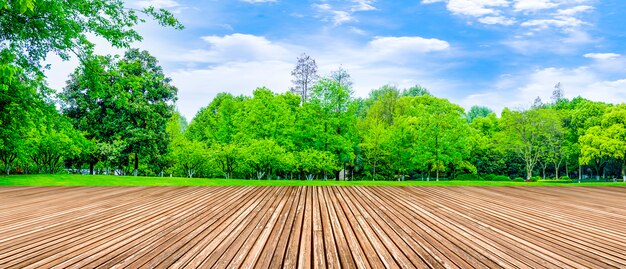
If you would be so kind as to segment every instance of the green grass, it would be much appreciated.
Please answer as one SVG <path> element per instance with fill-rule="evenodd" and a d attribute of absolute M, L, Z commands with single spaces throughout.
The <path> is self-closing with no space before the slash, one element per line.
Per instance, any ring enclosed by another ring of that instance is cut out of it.
<path fill-rule="evenodd" d="M 0 176 L 0 186 L 626 186 L 626 184 L 621 182 L 573 183 L 569 184 L 542 182 L 521 182 L 499 181 L 405 181 L 400 182 L 396 181 L 324 181 L 316 180 L 312 181 L 296 180 L 266 180 L 216 179 L 194 178 L 146 177 L 94 175 L 12 175 L 10 176 Z"/>

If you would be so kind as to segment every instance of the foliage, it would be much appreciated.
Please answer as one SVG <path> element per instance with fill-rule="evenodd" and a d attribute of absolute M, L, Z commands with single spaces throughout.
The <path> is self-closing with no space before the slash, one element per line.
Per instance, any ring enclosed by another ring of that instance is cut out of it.
<path fill-rule="evenodd" d="M 511 179 L 507 176 L 501 175 L 497 175 L 492 178 L 492 181 L 510 181 Z"/>
<path fill-rule="evenodd" d="M 380 181 L 323 181 L 317 180 L 313 181 L 303 180 L 253 180 L 231 179 L 203 178 L 169 177 L 121 176 L 100 175 L 84 176 L 86 175 L 63 174 L 48 175 L 44 174 L 28 175 L 0 176 L 0 186 L 558 186 L 563 184 L 549 181 L 541 182 L 524 182 L 502 181 L 498 182 L 482 181 Z M 620 182 L 590 182 L 573 184 L 573 186 L 602 186 L 625 187 L 624 183 Z"/>
<path fill-rule="evenodd" d="M 6 49 L 18 56 L 18 65 L 29 71 L 38 71 L 41 67 L 41 61 L 45 59 L 49 53 L 54 53 L 67 60 L 71 54 L 76 54 L 80 59 L 85 59 L 93 54 L 94 44 L 91 40 L 95 37 L 102 38 L 115 47 L 122 48 L 128 48 L 132 42 L 141 40 L 141 37 L 134 28 L 138 24 L 144 22 L 147 17 L 153 18 L 161 25 L 182 29 L 183 27 L 174 17 L 171 12 L 164 9 L 157 9 L 151 6 L 141 9 L 134 9 L 126 7 L 124 2 L 119 0 L 46 1 L 42 0 L 7 0 L 0 3 L 0 50 Z"/>
<path fill-rule="evenodd" d="M 478 175 L 474 174 L 459 174 L 455 179 L 455 180 L 472 181 L 481 180 L 481 179 Z"/>
<path fill-rule="evenodd" d="M 113 143 L 113 141 L 123 141 L 125 146 L 121 156 L 134 159 L 133 170 L 136 175 L 138 171 L 140 156 L 158 157 L 165 153 L 167 142 L 165 129 L 167 121 L 172 116 L 173 104 L 176 99 L 177 89 L 170 84 L 170 79 L 164 76 L 163 71 L 156 59 L 145 51 L 130 49 L 121 60 L 116 57 L 96 57 L 78 67 L 71 77 L 67 86 L 60 96 L 63 101 L 62 112 L 73 120 L 74 126 L 79 130 L 87 134 L 87 138 L 92 139 L 100 143 Z M 91 164 L 99 161 L 94 155 Z"/>

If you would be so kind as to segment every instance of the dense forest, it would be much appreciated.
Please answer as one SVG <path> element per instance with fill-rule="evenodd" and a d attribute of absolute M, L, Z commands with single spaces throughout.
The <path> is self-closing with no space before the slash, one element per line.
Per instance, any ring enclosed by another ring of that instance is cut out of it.
<path fill-rule="evenodd" d="M 499 115 L 486 107 L 475 106 L 467 111 L 446 99 L 435 96 L 421 86 L 402 89 L 388 85 L 372 90 L 366 98 L 355 97 L 349 73 L 343 68 L 318 78 L 316 62 L 305 54 L 298 58 L 292 73 L 294 88 L 282 94 L 263 87 L 255 89 L 251 96 L 234 96 L 226 92 L 218 94 L 189 121 L 176 112 L 177 89 L 174 82 L 165 76 L 156 58 L 145 51 L 129 48 L 132 42 L 141 38 L 131 27 L 147 18 L 153 18 L 165 26 L 182 27 L 168 11 L 149 8 L 142 10 L 126 9 L 120 1 L 79 1 L 98 5 L 73 5 L 55 9 L 56 2 L 8 1 L 2 7 L 0 50 L 0 160 L 4 173 L 97 173 L 102 174 L 269 179 L 420 180 L 458 179 L 496 180 L 550 178 L 626 178 L 626 104 L 614 105 L 580 98 L 566 99 L 560 84 L 553 88 L 546 84 L 546 90 L 553 93 L 550 101 L 545 103 L 538 99 L 527 109 L 504 109 Z M 71 53 L 80 59 L 80 65 L 71 75 L 65 87 L 57 92 L 47 86 L 40 63 L 50 51 L 67 58 Z M 127 48 L 125 55 L 103 56 L 94 55 L 87 33 L 102 37 L 115 46 Z M 44 23 L 28 22 L 30 18 L 50 18 L 56 29 Z M 98 16 L 105 9 L 109 17 Z M 60 16 L 59 12 L 78 16 Z"/>

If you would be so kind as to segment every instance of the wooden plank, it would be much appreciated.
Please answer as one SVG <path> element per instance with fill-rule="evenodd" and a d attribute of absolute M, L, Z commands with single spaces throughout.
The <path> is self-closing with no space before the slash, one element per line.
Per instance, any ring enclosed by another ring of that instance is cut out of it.
<path fill-rule="evenodd" d="M 0 268 L 152 268 L 156 267 L 275 268 L 497 268 L 626 268 L 626 233 L 622 228 L 626 223 L 626 193 L 623 188 L 605 187 L 268 187 L 0 187 Z"/>

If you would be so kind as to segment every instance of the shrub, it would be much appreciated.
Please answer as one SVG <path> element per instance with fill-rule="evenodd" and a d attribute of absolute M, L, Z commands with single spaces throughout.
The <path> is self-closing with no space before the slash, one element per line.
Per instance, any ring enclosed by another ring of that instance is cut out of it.
<path fill-rule="evenodd" d="M 482 178 L 485 180 L 486 180 L 490 181 L 494 179 L 493 178 L 497 175 L 491 174 L 486 174 L 488 175 L 484 175 Z"/>
<path fill-rule="evenodd" d="M 458 175 L 455 179 L 456 180 L 470 181 L 474 181 L 481 180 L 481 179 L 478 175 L 474 174 L 460 174 L 462 175 Z"/>
<path fill-rule="evenodd" d="M 556 180 L 539 180 L 536 182 L 551 183 L 572 183 L 573 181 L 569 179 L 558 179 Z"/>
<path fill-rule="evenodd" d="M 510 181 L 510 178 L 507 176 L 501 175 L 497 175 L 492 178 L 493 181 Z"/>
<path fill-rule="evenodd" d="M 524 179 L 520 177 L 517 177 L 513 179 L 513 181 L 518 182 L 524 182 L 525 180 Z"/>
<path fill-rule="evenodd" d="M 540 176 L 534 176 L 530 178 L 532 179 L 530 180 L 535 181 L 542 180 L 544 179 Z"/>
<path fill-rule="evenodd" d="M 565 175 L 558 178 L 561 180 L 571 180 L 571 178 L 569 176 Z"/>

